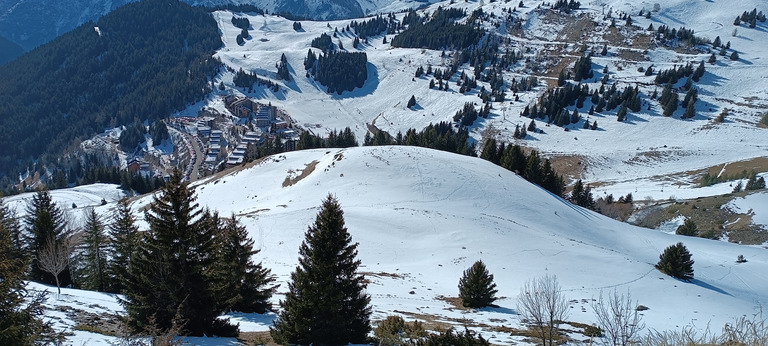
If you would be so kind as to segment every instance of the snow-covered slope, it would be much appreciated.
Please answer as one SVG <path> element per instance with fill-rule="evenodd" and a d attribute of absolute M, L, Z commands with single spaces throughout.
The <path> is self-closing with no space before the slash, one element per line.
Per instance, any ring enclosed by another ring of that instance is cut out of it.
<path fill-rule="evenodd" d="M 413 147 L 367 147 L 294 152 L 268 158 L 254 167 L 202 182 L 196 187 L 200 204 L 217 210 L 223 215 L 237 214 L 262 252 L 257 257 L 285 283 L 297 262 L 297 251 L 307 227 L 312 222 L 322 199 L 329 193 L 339 198 L 353 240 L 360 243 L 359 256 L 372 281 L 370 287 L 376 319 L 398 311 L 435 315 L 439 321 L 462 318 L 491 325 L 520 325 L 519 317 L 515 312 L 517 294 L 524 281 L 545 274 L 557 275 L 572 306 L 569 320 L 587 323 L 595 321 L 587 301 L 598 296 L 601 290 L 629 290 L 639 303 L 651 308 L 643 314 L 649 328 L 664 330 L 690 324 L 703 329 L 708 323 L 716 328 L 742 315 L 758 311 L 768 296 L 762 288 L 768 286 L 768 254 L 765 250 L 696 238 L 676 236 L 624 224 L 572 205 L 527 182 L 512 173 L 480 159 Z M 480 258 L 486 263 L 499 286 L 500 308 L 459 312 L 437 297 L 456 297 L 460 273 Z M 662 274 L 652 267 L 665 247 L 682 241 L 693 254 L 695 273 L 693 282 L 685 283 Z M 506 343 L 512 340 L 505 334 L 485 332 L 497 342 Z M 750 261 L 741 265 L 734 263 L 740 253 Z M 150 200 L 146 198 L 136 202 L 136 208 Z"/>
<path fill-rule="evenodd" d="M 282 293 L 298 258 L 298 248 L 324 197 L 331 193 L 340 200 L 353 241 L 359 242 L 359 256 L 369 279 L 375 320 L 391 314 L 419 316 L 456 325 L 465 323 L 500 345 L 522 340 L 480 325 L 522 327 L 515 300 L 524 281 L 546 274 L 557 275 L 571 306 L 569 320 L 590 324 L 595 321 L 589 301 L 610 290 L 629 291 L 639 303 L 650 308 L 642 314 L 649 329 L 668 330 L 690 325 L 700 330 L 709 326 L 714 330 L 740 316 L 757 312 L 768 299 L 768 253 L 765 249 L 668 234 L 621 223 L 567 203 L 510 172 L 481 159 L 420 148 L 395 146 L 299 151 L 269 157 L 254 166 L 197 182 L 196 189 L 199 204 L 226 216 L 234 214 L 240 218 L 261 251 L 255 258 L 277 274 Z M 459 310 L 441 298 L 458 296 L 457 284 L 462 272 L 476 260 L 483 259 L 498 284 L 499 308 Z M 682 241 L 693 255 L 695 280 L 685 283 L 662 274 L 652 267 L 665 247 Z M 273 316 L 232 315 L 244 331 L 266 331 Z M 70 305 L 90 294 L 66 289 L 61 300 L 49 299 L 49 306 Z M 72 341 L 98 343 L 105 338 L 79 330 Z M 131 204 L 137 211 L 152 200 L 147 195 Z M 743 254 L 748 262 L 734 263 L 738 254 Z M 195 339 L 193 343 L 229 342 Z M 98 303 L 119 313 L 120 307 Z M 60 328 L 67 328 L 74 323 L 63 321 Z M 115 299 L 102 294 L 98 299 Z"/>
<path fill-rule="evenodd" d="M 702 196 L 725 191 L 721 189 L 699 190 L 696 172 L 720 164 L 763 157 L 768 146 L 764 129 L 755 125 L 768 105 L 766 82 L 768 66 L 763 60 L 768 53 L 765 45 L 756 43 L 768 40 L 765 22 L 752 29 L 742 25 L 733 37 L 733 19 L 742 12 L 766 5 L 762 0 L 685 1 L 675 0 L 660 4 L 660 10 L 647 19 L 636 14 L 655 8 L 653 2 L 583 1 L 579 12 L 593 17 L 599 24 L 583 39 L 590 47 L 605 44 L 609 28 L 601 13 L 611 10 L 615 17 L 624 12 L 632 14 L 634 23 L 640 32 L 649 25 L 693 28 L 696 35 L 712 40 L 718 35 L 741 55 L 737 62 L 718 55 L 716 65 L 706 64 L 706 75 L 695 85 L 699 90 L 697 117 L 681 121 L 682 108 L 672 117 L 664 117 L 658 102 L 649 96 L 662 88 L 653 85 L 653 76 L 647 77 L 636 69 L 652 66 L 658 71 L 689 62 L 696 64 L 709 58 L 709 53 L 679 53 L 663 48 L 649 49 L 643 57 L 632 61 L 618 52 L 630 49 L 625 45 L 609 45 L 610 55 L 593 57 L 593 68 L 599 81 L 603 67 L 608 67 L 611 84 L 616 82 L 618 89 L 639 84 L 643 102 L 642 111 L 630 114 L 625 122 L 616 122 L 616 109 L 587 117 L 590 101 L 580 111 L 585 119 L 599 124 L 599 131 L 582 130 L 582 122 L 568 126 L 569 132 L 537 120 L 537 125 L 544 133 L 530 133 L 524 141 L 512 137 L 516 125 L 526 126 L 531 120 L 519 116 L 526 105 L 531 105 L 545 89 L 543 85 L 530 92 L 519 93 L 517 101 L 494 102 L 490 117 L 478 120 L 471 128 L 471 135 L 479 141 L 494 133 L 497 140 L 519 143 L 539 150 L 549 157 L 568 156 L 580 162 L 584 181 L 601 183 L 597 193 L 627 194 L 640 186 L 648 187 L 635 198 L 665 199 L 679 195 Z M 412 128 L 420 129 L 431 123 L 449 120 L 467 102 L 479 102 L 476 91 L 460 95 L 453 76 L 448 92 L 428 89 L 429 76 L 414 78 L 416 67 L 439 66 L 450 61 L 439 51 L 393 48 L 379 36 L 357 50 L 352 48 L 353 35 L 341 31 L 350 21 L 304 22 L 302 32 L 294 32 L 291 21 L 271 16 L 251 16 L 252 38 L 241 46 L 234 42 L 239 30 L 228 23 L 232 13 L 216 12 L 225 45 L 216 55 L 229 66 L 255 72 L 264 77 L 274 78 L 274 65 L 284 53 L 291 68 L 292 81 L 279 83 L 284 87 L 277 93 L 259 87 L 249 96 L 285 109 L 299 125 L 319 134 L 350 126 L 360 139 L 372 124 L 393 134 Z M 338 39 L 347 50 L 366 52 L 369 63 L 368 80 L 363 87 L 341 95 L 325 93 L 325 88 L 306 76 L 302 63 L 313 39 L 323 33 L 332 33 L 336 27 L 339 31 Z M 510 35 L 511 44 L 502 48 L 523 51 L 526 58 L 537 59 L 553 47 L 566 47 L 561 56 L 574 59 L 580 54 L 576 42 L 565 40 L 564 25 L 550 22 L 535 10 L 541 2 L 529 1 L 515 13 L 526 22 L 524 37 Z M 463 8 L 470 12 L 480 7 L 497 18 L 507 16 L 504 11 L 516 6 L 517 2 L 445 2 L 431 6 Z M 515 68 L 504 77 L 506 81 L 526 75 L 524 69 Z M 712 120 L 726 108 L 731 110 L 725 122 L 715 124 Z M 419 106 L 409 109 L 404 106 L 413 94 Z M 231 75 L 224 75 L 221 80 L 231 86 Z M 590 81 L 590 87 L 596 89 L 601 84 Z M 496 30 L 491 23 L 486 23 L 488 30 Z M 498 32 L 507 35 L 503 25 Z M 634 49 L 643 54 L 645 47 Z M 696 190 L 677 193 L 678 189 Z"/>

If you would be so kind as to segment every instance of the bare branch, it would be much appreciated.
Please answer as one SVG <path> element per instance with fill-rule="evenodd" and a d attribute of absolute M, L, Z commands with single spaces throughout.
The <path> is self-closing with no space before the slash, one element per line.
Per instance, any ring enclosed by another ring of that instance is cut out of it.
<path fill-rule="evenodd" d="M 632 301 L 630 293 L 625 294 L 620 294 L 615 290 L 604 299 L 602 290 L 598 301 L 593 303 L 592 307 L 595 312 L 598 323 L 605 333 L 606 344 L 614 346 L 624 346 L 633 344 L 637 335 L 644 327 L 644 323 L 641 322 L 641 317 L 636 309 L 637 305 L 637 301 Z"/>
<path fill-rule="evenodd" d="M 39 267 L 44 271 L 54 275 L 56 282 L 59 295 L 60 291 L 59 275 L 68 267 L 70 257 L 72 253 L 72 245 L 69 237 L 58 242 L 52 237 L 47 240 L 45 247 L 39 251 L 38 256 Z"/>

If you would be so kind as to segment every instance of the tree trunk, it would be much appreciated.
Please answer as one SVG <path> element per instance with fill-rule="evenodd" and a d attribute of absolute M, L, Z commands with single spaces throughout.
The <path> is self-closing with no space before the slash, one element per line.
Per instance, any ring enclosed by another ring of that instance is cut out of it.
<path fill-rule="evenodd" d="M 57 287 L 58 295 L 57 293 L 57 298 L 60 297 L 60 292 L 61 294 L 60 288 L 60 284 L 59 280 L 58 275 L 54 275 L 55 277 L 55 279 Z"/>

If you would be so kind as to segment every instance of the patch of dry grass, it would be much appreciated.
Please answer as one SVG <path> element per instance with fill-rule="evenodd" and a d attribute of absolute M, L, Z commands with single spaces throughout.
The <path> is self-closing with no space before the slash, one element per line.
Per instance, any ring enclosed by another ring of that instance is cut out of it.
<path fill-rule="evenodd" d="M 319 162 L 315 160 L 306 165 L 300 174 L 292 178 L 290 173 L 285 179 L 282 184 L 282 187 L 286 187 L 291 186 L 297 183 L 308 176 L 314 171 L 316 167 Z"/>

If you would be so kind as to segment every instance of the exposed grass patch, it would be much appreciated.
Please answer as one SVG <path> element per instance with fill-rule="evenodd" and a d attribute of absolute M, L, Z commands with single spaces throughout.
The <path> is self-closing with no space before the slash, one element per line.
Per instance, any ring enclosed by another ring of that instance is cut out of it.
<path fill-rule="evenodd" d="M 296 173 L 289 171 L 289 175 L 285 179 L 282 184 L 282 187 L 286 187 L 291 186 L 297 183 L 303 179 L 308 176 L 314 171 L 316 167 L 319 162 L 315 160 L 306 165 L 305 167 L 301 172 L 301 173 L 295 176 L 291 176 Z"/>
<path fill-rule="evenodd" d="M 101 328 L 97 326 L 78 323 L 73 328 L 74 330 L 83 331 L 110 336 L 118 336 L 115 333 Z"/>
<path fill-rule="evenodd" d="M 271 338 L 270 332 L 266 331 L 262 332 L 241 332 L 237 338 L 240 341 L 246 345 L 267 345 L 265 346 L 279 345 Z"/>
<path fill-rule="evenodd" d="M 734 199 L 748 195 L 748 191 L 717 196 L 704 197 L 688 200 L 649 206 L 640 211 L 645 214 L 641 219 L 633 224 L 643 227 L 656 228 L 662 224 L 680 216 L 693 220 L 697 225 L 699 237 L 717 239 L 727 234 L 729 241 L 749 245 L 757 245 L 768 241 L 768 233 L 752 223 L 752 215 L 733 212 L 727 208 L 722 207 Z"/>

